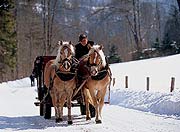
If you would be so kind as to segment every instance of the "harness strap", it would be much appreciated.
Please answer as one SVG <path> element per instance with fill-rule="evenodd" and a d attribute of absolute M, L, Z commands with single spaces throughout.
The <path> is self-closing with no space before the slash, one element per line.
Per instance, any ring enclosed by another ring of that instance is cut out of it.
<path fill-rule="evenodd" d="M 87 82 L 88 78 L 87 79 L 83 81 L 83 82 L 77 89 L 73 94 L 72 99 L 75 95 L 76 96 L 80 89 L 82 89 L 82 88 L 86 82 Z"/>
<path fill-rule="evenodd" d="M 107 69 L 108 67 L 107 71 L 108 69 L 108 73 L 110 77 L 110 82 L 108 88 L 109 92 L 108 97 L 108 104 L 110 104 L 110 88 L 112 80 L 112 74 L 110 69 L 108 65 Z"/>

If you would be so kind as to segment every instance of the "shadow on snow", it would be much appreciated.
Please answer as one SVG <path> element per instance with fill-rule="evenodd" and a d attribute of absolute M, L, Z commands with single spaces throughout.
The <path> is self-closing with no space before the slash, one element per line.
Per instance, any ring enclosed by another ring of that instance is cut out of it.
<path fill-rule="evenodd" d="M 51 117 L 53 118 L 47 120 L 42 117 L 38 116 L 30 116 L 16 117 L 12 117 L 0 116 L 0 130 L 3 129 L 7 129 L 20 130 L 37 129 L 45 129 L 49 127 L 68 127 L 69 125 L 67 123 L 67 116 L 65 116 L 63 117 L 63 121 L 59 123 L 55 123 L 55 117 Z M 73 123 L 76 125 L 84 125 L 89 124 L 92 122 L 87 122 L 85 118 L 85 116 L 75 115 L 73 115 Z"/>

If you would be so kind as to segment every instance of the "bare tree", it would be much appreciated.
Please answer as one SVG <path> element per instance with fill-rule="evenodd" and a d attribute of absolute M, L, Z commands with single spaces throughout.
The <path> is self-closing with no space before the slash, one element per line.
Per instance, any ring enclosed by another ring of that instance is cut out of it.
<path fill-rule="evenodd" d="M 50 0 L 42 0 L 41 2 L 43 6 L 43 13 L 42 11 L 43 15 L 43 34 L 44 38 L 43 42 L 44 48 L 44 53 L 45 55 L 49 55 L 51 54 L 53 50 L 52 41 L 53 31 L 54 21 L 54 17 L 57 4 L 57 0 L 53 1 L 53 2 Z"/>
<path fill-rule="evenodd" d="M 19 0 L 16 0 L 15 3 L 15 8 L 14 12 L 15 16 L 15 30 L 17 34 L 16 43 L 17 41 L 17 47 L 16 60 L 16 68 L 15 66 L 16 70 L 15 68 L 16 73 L 15 77 L 18 78 L 19 76 L 19 67 L 18 69 L 19 63 L 19 59 L 18 61 L 19 57 L 19 51 L 18 53 L 19 47 L 19 41 L 18 36 L 19 36 L 17 31 L 18 29 L 18 22 L 17 18 L 18 14 L 18 4 Z"/>
<path fill-rule="evenodd" d="M 178 5 L 179 9 L 180 12 L 180 0 L 177 0 Z"/>
<path fill-rule="evenodd" d="M 44 49 L 43 54 L 46 54 L 46 0 L 42 0 L 41 2 L 42 6 L 42 10 L 43 22 L 43 39 L 44 37 L 43 41 L 43 45 Z"/>
<path fill-rule="evenodd" d="M 135 1 L 137 0 L 133 0 L 132 3 L 133 9 L 132 11 L 133 21 L 130 20 L 130 16 L 126 15 L 126 18 L 127 20 L 133 35 L 136 46 L 137 53 L 137 57 L 140 57 L 142 50 L 142 38 L 141 33 L 140 29 L 141 30 L 140 15 L 140 5 L 139 0 Z"/>
<path fill-rule="evenodd" d="M 161 42 L 161 25 L 160 18 L 161 20 L 160 15 L 160 11 L 159 6 L 157 0 L 156 1 L 156 17 L 155 15 L 156 21 L 157 29 L 156 29 L 159 42 Z"/>

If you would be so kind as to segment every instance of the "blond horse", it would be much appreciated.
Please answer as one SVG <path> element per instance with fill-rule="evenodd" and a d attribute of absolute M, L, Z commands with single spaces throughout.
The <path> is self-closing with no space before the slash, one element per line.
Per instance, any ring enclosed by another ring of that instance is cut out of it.
<path fill-rule="evenodd" d="M 96 123 L 102 123 L 101 118 L 101 114 L 104 103 L 105 93 L 106 95 L 107 88 L 110 84 L 111 80 L 111 72 L 107 64 L 106 65 L 106 60 L 104 54 L 102 50 L 102 46 L 98 45 L 92 46 L 88 54 L 88 59 L 87 66 L 89 70 L 89 77 L 83 88 L 85 98 L 86 108 L 86 120 L 91 120 L 89 108 L 89 103 L 91 103 L 95 108 L 95 119 Z"/>
<path fill-rule="evenodd" d="M 57 56 L 55 60 L 51 60 L 47 63 L 45 67 L 44 78 L 44 83 L 48 89 L 50 93 L 52 100 L 53 105 L 55 109 L 55 114 L 56 122 L 58 122 L 62 121 L 63 111 L 63 107 L 65 103 L 66 102 L 67 102 L 68 114 L 68 124 L 72 124 L 71 107 L 71 100 L 73 92 L 73 90 L 76 86 L 76 83 L 75 74 L 70 71 L 71 70 L 72 62 L 72 57 L 74 53 L 74 48 L 71 42 L 62 42 L 62 40 L 59 44 L 59 48 Z"/>

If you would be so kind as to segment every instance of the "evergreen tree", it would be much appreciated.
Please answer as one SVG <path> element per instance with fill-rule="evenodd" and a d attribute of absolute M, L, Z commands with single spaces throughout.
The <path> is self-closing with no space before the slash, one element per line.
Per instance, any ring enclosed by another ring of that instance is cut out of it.
<path fill-rule="evenodd" d="M 154 43 L 153 42 L 152 48 L 154 48 L 159 49 L 160 47 L 160 43 L 158 38 L 157 37 Z"/>
<path fill-rule="evenodd" d="M 116 63 L 121 62 L 121 59 L 117 52 L 117 47 L 114 45 L 113 44 L 110 48 L 109 53 L 108 60 L 110 64 L 112 63 Z"/>
<path fill-rule="evenodd" d="M 173 6 L 171 10 L 170 16 L 168 21 L 166 22 L 164 36 L 161 48 L 161 52 L 163 52 L 165 56 L 166 55 L 174 54 L 179 52 L 180 44 L 180 36 L 179 38 L 180 34 L 180 14 L 177 8 L 178 7 Z"/>
<path fill-rule="evenodd" d="M 13 14 L 13 10 L 14 6 L 13 0 L 1 0 L 0 3 L 0 82 L 2 78 L 2 73 L 5 72 L 6 72 L 7 68 L 13 68 L 15 64 L 16 50 L 16 39 L 15 26 L 15 22 Z"/>

